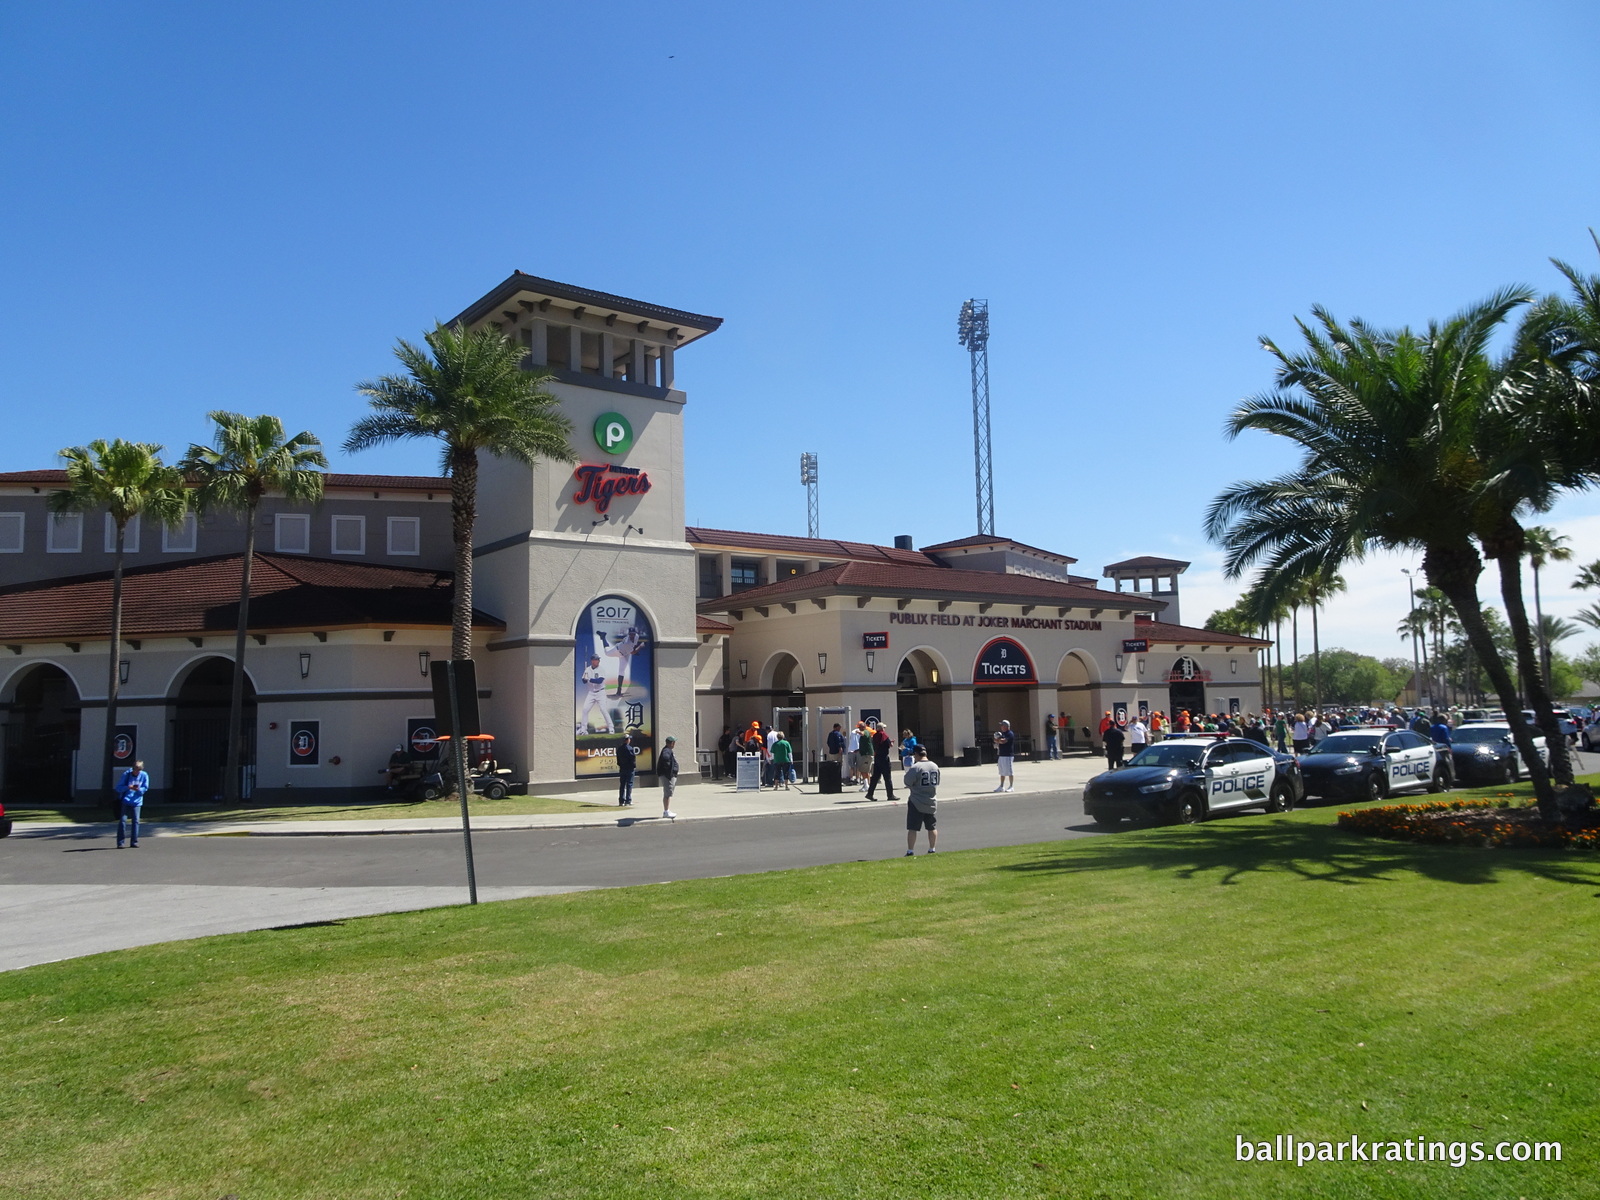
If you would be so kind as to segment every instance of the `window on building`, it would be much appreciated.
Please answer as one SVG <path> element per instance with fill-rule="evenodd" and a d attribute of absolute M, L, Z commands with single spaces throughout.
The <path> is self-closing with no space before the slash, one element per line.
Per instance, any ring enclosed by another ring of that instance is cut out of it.
<path fill-rule="evenodd" d="M 127 522 L 124 539 L 124 550 L 128 553 L 137 553 L 140 548 L 140 535 L 141 517 L 136 514 Z M 104 515 L 104 548 L 106 553 L 114 553 L 116 549 L 116 524 L 109 512 Z"/>
<path fill-rule="evenodd" d="M 22 553 L 25 548 L 25 514 L 21 512 L 0 512 L 0 553 Z"/>
<path fill-rule="evenodd" d="M 698 559 L 699 581 L 699 598 L 706 599 L 721 596 L 721 581 L 720 558 L 715 555 L 701 555 Z"/>
<path fill-rule="evenodd" d="M 163 529 L 162 538 L 162 550 L 168 553 L 193 553 L 197 546 L 197 520 L 194 513 L 186 513 L 180 525 Z"/>
<path fill-rule="evenodd" d="M 47 553 L 79 553 L 82 549 L 83 518 L 81 513 L 59 513 L 50 515 L 48 524 L 47 541 Z"/>
<path fill-rule="evenodd" d="M 310 552 L 310 514 L 278 513 L 275 518 L 275 550 L 281 553 L 298 553 L 302 554 Z"/>
<path fill-rule="evenodd" d="M 420 517 L 390 517 L 387 524 L 388 532 L 388 554 L 393 555 L 403 555 L 414 556 L 420 554 Z"/>
<path fill-rule="evenodd" d="M 365 517 L 357 515 L 337 515 L 332 517 L 331 526 L 331 547 L 333 555 L 361 555 L 365 553 Z"/>
<path fill-rule="evenodd" d="M 731 591 L 736 592 L 760 586 L 762 582 L 762 564 L 760 560 L 748 559 L 733 559 L 731 565 Z"/>

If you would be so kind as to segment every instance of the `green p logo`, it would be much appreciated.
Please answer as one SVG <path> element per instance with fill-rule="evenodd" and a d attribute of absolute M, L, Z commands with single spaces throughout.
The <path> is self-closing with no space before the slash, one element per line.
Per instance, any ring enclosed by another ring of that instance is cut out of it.
<path fill-rule="evenodd" d="M 597 445 L 608 454 L 618 455 L 626 453 L 633 445 L 634 435 L 630 425 L 625 417 L 615 411 L 599 415 L 594 426 L 594 435 Z"/>

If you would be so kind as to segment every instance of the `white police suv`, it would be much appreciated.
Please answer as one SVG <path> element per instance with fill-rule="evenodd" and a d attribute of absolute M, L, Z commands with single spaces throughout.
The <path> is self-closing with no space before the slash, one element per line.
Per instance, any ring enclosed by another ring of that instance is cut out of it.
<path fill-rule="evenodd" d="M 1312 746 L 1299 760 L 1306 794 L 1329 800 L 1381 799 L 1395 792 L 1423 790 L 1440 793 L 1453 785 L 1453 771 L 1449 750 L 1410 730 L 1392 730 L 1387 727 L 1362 727 L 1340 730 Z"/>
<path fill-rule="evenodd" d="M 1247 738 L 1177 737 L 1147 746 L 1123 768 L 1098 774 L 1087 782 L 1084 795 L 1085 813 L 1099 825 L 1113 826 L 1125 818 L 1196 824 L 1215 812 L 1259 807 L 1274 812 L 1289 811 L 1305 796 L 1295 759 Z"/>

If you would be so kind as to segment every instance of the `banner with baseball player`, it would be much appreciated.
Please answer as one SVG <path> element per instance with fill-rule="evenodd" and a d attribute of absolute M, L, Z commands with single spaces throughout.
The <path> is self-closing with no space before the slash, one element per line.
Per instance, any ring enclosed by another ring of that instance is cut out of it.
<path fill-rule="evenodd" d="M 575 770 L 578 777 L 617 775 L 616 750 L 625 734 L 631 734 L 638 754 L 637 771 L 654 770 L 654 688 L 653 635 L 649 620 L 631 600 L 608 595 L 588 603 L 580 615 L 575 642 Z"/>

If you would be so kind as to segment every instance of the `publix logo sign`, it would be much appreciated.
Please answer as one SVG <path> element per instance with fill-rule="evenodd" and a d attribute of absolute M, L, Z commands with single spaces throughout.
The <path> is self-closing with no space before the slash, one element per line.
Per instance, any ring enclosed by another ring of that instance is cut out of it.
<path fill-rule="evenodd" d="M 593 429 L 595 440 L 600 449 L 608 454 L 619 455 L 626 453 L 634 443 L 634 433 L 627 419 L 619 413 L 609 412 L 601 414 L 596 420 Z"/>

